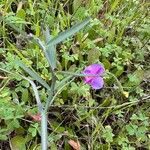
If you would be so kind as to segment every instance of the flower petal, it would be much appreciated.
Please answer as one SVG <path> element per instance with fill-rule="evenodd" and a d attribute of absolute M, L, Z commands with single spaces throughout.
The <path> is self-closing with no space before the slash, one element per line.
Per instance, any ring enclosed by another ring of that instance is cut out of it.
<path fill-rule="evenodd" d="M 102 88 L 104 84 L 104 80 L 100 77 L 95 77 L 95 79 L 94 77 L 90 83 L 90 85 L 91 85 L 93 89 L 101 89 Z"/>
<path fill-rule="evenodd" d="M 84 82 L 88 84 L 90 84 L 93 78 L 93 77 L 86 76 L 84 79 Z"/>
<path fill-rule="evenodd" d="M 99 65 L 99 70 L 97 66 L 97 72 L 95 72 L 99 75 L 102 75 L 105 71 L 104 67 L 100 64 L 96 64 Z"/>
<path fill-rule="evenodd" d="M 103 66 L 100 64 L 93 64 L 89 66 L 84 69 L 83 73 L 86 74 L 90 74 L 99 75 L 103 74 L 105 70 Z"/>

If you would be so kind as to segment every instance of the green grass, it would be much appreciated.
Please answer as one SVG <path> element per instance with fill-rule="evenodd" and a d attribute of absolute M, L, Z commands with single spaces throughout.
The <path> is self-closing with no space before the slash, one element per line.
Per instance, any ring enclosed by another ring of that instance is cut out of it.
<path fill-rule="evenodd" d="M 83 83 L 82 77 L 76 77 L 73 81 L 63 88 L 61 93 L 58 91 L 57 96 L 48 110 L 48 141 L 49 149 L 53 150 L 58 149 L 71 150 L 72 148 L 67 141 L 72 140 L 80 143 L 81 150 L 138 150 L 142 149 L 146 150 L 150 149 L 150 119 L 149 115 L 150 109 L 150 95 L 149 88 L 150 79 L 149 42 L 150 38 L 149 2 L 144 0 L 114 0 L 106 1 L 98 0 L 92 1 L 84 0 L 57 1 L 52 0 L 42 1 L 33 1 L 31 0 L 20 2 L 12 0 L 2 0 L 0 3 L 0 19 L 5 19 L 0 21 L 0 67 L 12 73 L 12 75 L 1 70 L 0 77 L 0 149 L 40 150 L 40 123 L 33 120 L 32 115 L 38 114 L 38 110 L 33 90 L 28 81 L 25 80 L 15 74 L 18 73 L 35 81 L 43 105 L 45 105 L 48 95 L 47 88 L 51 83 L 52 77 L 49 70 L 49 65 L 45 57 L 41 48 L 31 41 L 27 41 L 23 34 L 27 34 L 31 33 L 43 41 L 47 38 L 43 34 L 43 30 L 50 29 L 51 38 L 89 17 L 93 17 L 91 23 L 75 35 L 60 43 L 56 47 L 57 55 L 57 68 L 56 72 L 57 80 L 56 85 L 58 89 L 62 87 L 66 84 L 66 80 L 70 80 L 73 75 L 60 73 L 61 71 L 76 72 L 81 71 L 85 66 L 95 63 L 102 63 L 110 74 L 104 75 L 105 85 L 103 89 L 95 91 Z M 30 68 L 31 74 L 28 74 L 19 65 L 15 60 L 20 60 Z M 43 80 L 38 83 L 40 76 Z M 16 28 L 20 33 L 13 29 Z M 54 42 L 58 40 L 60 42 L 56 37 Z M 66 76 L 67 79 L 63 80 Z"/>

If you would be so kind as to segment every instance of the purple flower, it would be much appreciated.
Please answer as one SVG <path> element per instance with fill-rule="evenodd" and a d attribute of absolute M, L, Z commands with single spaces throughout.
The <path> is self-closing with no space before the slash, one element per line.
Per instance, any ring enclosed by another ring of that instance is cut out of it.
<path fill-rule="evenodd" d="M 93 64 L 89 66 L 88 66 L 84 69 L 83 74 L 88 75 L 90 76 L 85 76 L 84 81 L 85 83 L 91 85 L 93 89 L 101 89 L 103 87 L 104 83 L 104 81 L 102 77 L 100 77 L 105 71 L 104 67 L 102 65 L 98 64 Z M 92 76 L 93 75 L 95 76 Z"/>

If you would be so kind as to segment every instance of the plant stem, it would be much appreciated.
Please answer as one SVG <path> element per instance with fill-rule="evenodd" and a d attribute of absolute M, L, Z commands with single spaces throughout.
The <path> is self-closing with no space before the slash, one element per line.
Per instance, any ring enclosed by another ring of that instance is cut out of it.
<path fill-rule="evenodd" d="M 47 147 L 48 140 L 47 142 L 48 137 L 47 139 L 48 134 L 47 127 L 47 114 L 46 116 L 49 106 L 50 103 L 53 98 L 55 88 L 56 78 L 55 74 L 51 65 L 50 66 L 50 71 L 52 75 L 52 79 L 51 88 L 52 89 L 48 90 L 49 95 L 47 100 L 46 103 L 44 110 L 41 113 L 42 118 L 41 123 L 41 136 L 42 150 L 47 150 L 48 146 Z M 35 37 L 35 36 L 31 34 L 27 36 L 32 39 L 40 46 L 44 53 L 46 58 L 47 58 L 47 60 L 49 63 L 50 64 L 52 63 L 50 62 L 48 54 L 47 54 L 45 45 L 40 39 Z"/>
<path fill-rule="evenodd" d="M 77 73 L 64 71 L 57 71 L 56 73 L 64 74 L 71 75 L 79 77 L 83 77 L 87 76 L 92 77 L 98 77 L 100 75 L 90 74 Z"/>
<path fill-rule="evenodd" d="M 54 72 L 52 71 L 51 70 L 52 77 L 51 90 L 47 92 L 50 92 L 48 93 L 48 97 L 46 103 L 44 112 L 45 111 L 47 113 L 51 100 L 52 100 L 55 93 L 55 88 L 56 80 L 56 76 Z"/>
<path fill-rule="evenodd" d="M 41 114 L 42 119 L 41 120 L 41 144 L 42 150 L 47 150 L 47 147 L 48 140 L 47 136 L 48 138 L 47 133 L 47 115 L 45 111 L 44 110 Z"/>

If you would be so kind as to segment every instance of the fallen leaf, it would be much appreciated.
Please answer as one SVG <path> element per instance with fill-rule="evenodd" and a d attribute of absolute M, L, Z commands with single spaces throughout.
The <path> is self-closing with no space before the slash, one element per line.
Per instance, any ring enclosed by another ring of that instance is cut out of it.
<path fill-rule="evenodd" d="M 74 150 L 80 150 L 80 145 L 78 141 L 77 142 L 73 140 L 69 140 L 68 143 Z"/>
<path fill-rule="evenodd" d="M 41 120 L 41 115 L 39 114 L 35 114 L 37 115 L 29 115 L 32 117 L 33 121 L 40 122 Z"/>

